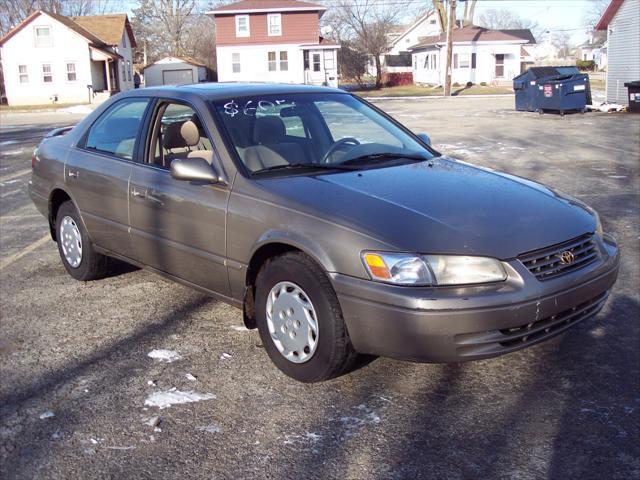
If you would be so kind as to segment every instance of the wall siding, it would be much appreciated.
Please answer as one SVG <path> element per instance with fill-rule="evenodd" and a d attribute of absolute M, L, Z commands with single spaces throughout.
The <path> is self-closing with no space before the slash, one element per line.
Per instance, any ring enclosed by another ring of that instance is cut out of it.
<path fill-rule="evenodd" d="M 606 89 L 607 101 L 624 105 L 628 104 L 627 90 L 623 83 L 640 79 L 640 0 L 625 0 L 609 25 L 608 30 L 608 51 L 607 84 Z"/>
<path fill-rule="evenodd" d="M 236 37 L 235 24 L 235 15 L 216 15 L 215 19 L 216 25 L 216 41 L 218 46 L 234 45 L 274 44 L 293 43 L 307 44 L 312 43 L 318 43 L 319 21 L 318 12 L 282 12 L 282 36 L 269 36 L 267 29 L 267 13 L 257 13 L 249 14 L 250 32 L 250 37 Z"/>

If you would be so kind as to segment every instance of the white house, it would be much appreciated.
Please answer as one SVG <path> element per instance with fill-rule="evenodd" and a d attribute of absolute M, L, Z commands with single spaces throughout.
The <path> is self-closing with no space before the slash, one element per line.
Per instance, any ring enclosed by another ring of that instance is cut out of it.
<path fill-rule="evenodd" d="M 9 105 L 47 104 L 55 102 L 64 103 L 79 103 L 97 100 L 95 96 L 104 97 L 122 91 L 134 88 L 132 57 L 132 50 L 135 46 L 135 38 L 126 14 L 77 17 L 67 17 L 40 10 L 32 14 L 0 40 L 6 95 Z"/>
<path fill-rule="evenodd" d="M 516 76 L 522 72 L 524 64 L 528 62 L 529 55 L 523 46 L 534 44 L 535 40 L 529 30 L 491 30 L 475 26 L 467 26 L 453 30 L 452 82 L 463 84 L 470 82 L 475 83 L 508 84 Z M 418 44 L 411 46 L 414 83 L 438 85 L 444 84 L 446 65 L 446 34 L 424 38 Z"/>
<path fill-rule="evenodd" d="M 576 55 L 579 60 L 586 61 L 594 61 L 596 68 L 601 70 L 606 68 L 607 64 L 607 57 L 606 32 L 596 32 L 596 34 L 591 33 L 588 41 L 578 46 Z M 600 34 L 605 33 L 604 36 Z"/>
<path fill-rule="evenodd" d="M 174 85 L 204 82 L 208 80 L 208 70 L 206 66 L 194 59 L 183 57 L 168 56 L 144 67 L 144 77 L 145 87 L 165 85 Z"/>
<path fill-rule="evenodd" d="M 412 72 L 410 48 L 420 42 L 421 38 L 437 36 L 442 32 L 439 17 L 435 10 L 431 10 L 418 18 L 411 24 L 400 32 L 391 34 L 393 37 L 388 53 L 381 59 L 383 70 L 389 73 L 400 72 Z M 371 74 L 375 76 L 375 65 L 372 61 L 369 69 Z"/>
<path fill-rule="evenodd" d="M 640 0 L 612 0 L 596 26 L 596 31 L 607 31 L 607 51 L 606 100 L 611 103 L 628 104 L 627 90 L 623 83 L 640 80 Z"/>
<path fill-rule="evenodd" d="M 245 0 L 217 8 L 207 13 L 213 16 L 216 24 L 216 48 L 218 81 L 250 81 L 311 84 L 337 86 L 337 52 L 339 45 L 321 37 L 319 33 L 319 19 L 326 10 L 325 6 L 293 0 Z"/>

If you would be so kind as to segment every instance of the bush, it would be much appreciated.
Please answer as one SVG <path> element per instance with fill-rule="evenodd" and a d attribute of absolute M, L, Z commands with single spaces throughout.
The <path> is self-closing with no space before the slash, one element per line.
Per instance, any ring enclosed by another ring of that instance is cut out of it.
<path fill-rule="evenodd" d="M 383 84 L 387 87 L 404 86 L 413 84 L 413 72 L 393 72 L 391 73 L 385 73 L 383 76 Z"/>
<path fill-rule="evenodd" d="M 480 86 L 485 87 L 487 86 L 487 82 L 480 82 Z"/>
<path fill-rule="evenodd" d="M 595 61 L 591 60 L 577 60 L 576 62 L 576 66 L 577 66 L 579 70 L 588 71 L 594 71 L 595 69 Z"/>

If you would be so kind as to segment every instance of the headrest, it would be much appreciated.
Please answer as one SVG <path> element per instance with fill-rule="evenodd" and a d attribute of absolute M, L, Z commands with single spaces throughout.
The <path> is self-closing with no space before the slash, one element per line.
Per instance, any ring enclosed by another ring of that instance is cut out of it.
<path fill-rule="evenodd" d="M 167 125 L 166 125 L 163 142 L 163 146 L 168 149 L 188 147 L 196 146 L 200 140 L 200 135 L 197 127 L 194 122 L 190 121 L 172 123 Z"/>
<path fill-rule="evenodd" d="M 275 115 L 270 115 L 268 116 L 256 118 L 253 137 L 255 142 L 259 144 L 272 144 L 281 142 L 286 137 L 286 128 L 284 123 L 280 117 Z"/>

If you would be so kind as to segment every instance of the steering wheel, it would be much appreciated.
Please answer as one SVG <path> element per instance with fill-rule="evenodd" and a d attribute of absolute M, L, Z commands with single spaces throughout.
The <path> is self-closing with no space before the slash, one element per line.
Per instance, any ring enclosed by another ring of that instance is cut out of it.
<path fill-rule="evenodd" d="M 325 164 L 329 163 L 329 159 L 335 151 L 339 149 L 341 146 L 351 144 L 355 146 L 360 145 L 360 142 L 356 138 L 350 137 L 345 137 L 335 142 L 331 147 L 330 147 L 322 158 L 320 163 Z"/>

